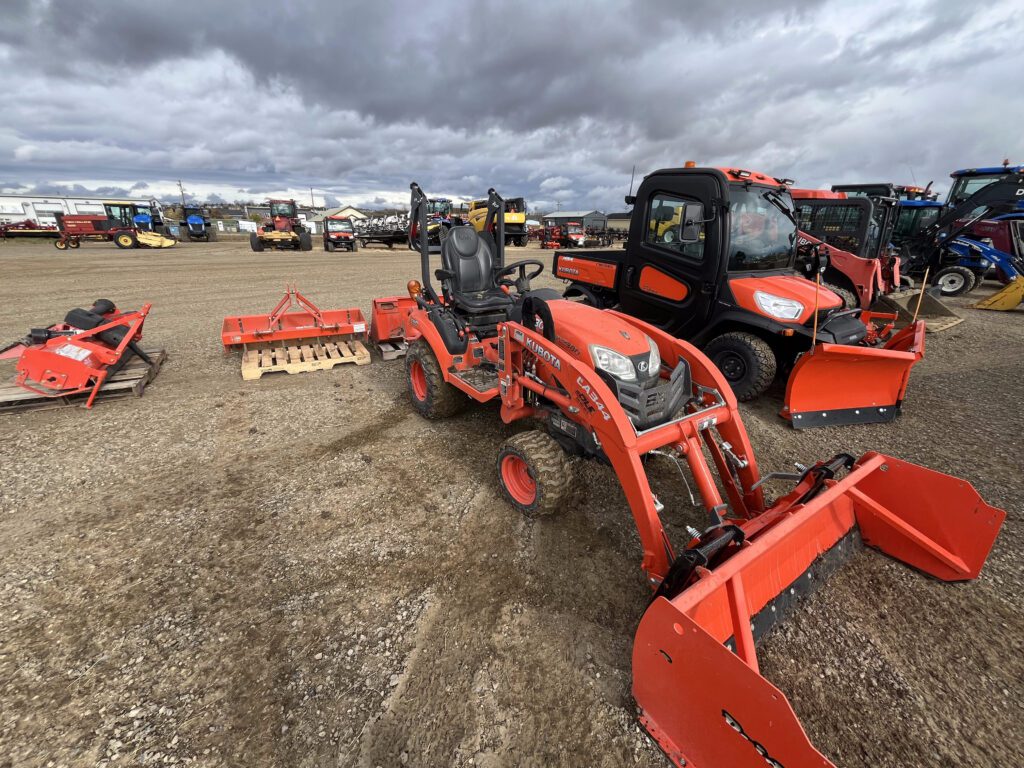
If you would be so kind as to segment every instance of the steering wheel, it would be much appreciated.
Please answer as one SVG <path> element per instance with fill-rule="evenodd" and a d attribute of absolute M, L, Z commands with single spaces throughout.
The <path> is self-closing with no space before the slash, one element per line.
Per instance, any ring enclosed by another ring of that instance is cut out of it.
<path fill-rule="evenodd" d="M 503 267 L 495 273 L 495 280 L 499 286 L 514 287 L 520 293 L 526 293 L 530 288 L 530 281 L 540 275 L 544 268 L 544 264 L 537 260 L 523 260 Z M 517 276 L 514 280 L 506 276 L 515 271 L 519 271 Z M 536 266 L 535 270 L 527 274 L 526 270 L 527 266 Z"/>

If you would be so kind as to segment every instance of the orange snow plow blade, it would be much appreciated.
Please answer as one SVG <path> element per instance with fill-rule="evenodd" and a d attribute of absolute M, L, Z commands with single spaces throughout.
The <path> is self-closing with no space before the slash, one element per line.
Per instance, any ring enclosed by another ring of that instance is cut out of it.
<path fill-rule="evenodd" d="M 925 322 L 918 321 L 896 332 L 883 347 L 854 346 L 820 343 L 799 358 L 788 380 L 782 416 L 790 421 L 794 428 L 809 428 L 833 425 L 884 423 L 894 420 L 899 413 L 909 379 L 910 369 L 924 356 L 925 336 Z"/>
<path fill-rule="evenodd" d="M 979 574 L 1006 514 L 984 502 L 968 482 L 872 451 L 864 455 L 841 480 L 833 480 L 834 470 L 849 465 L 850 457 L 841 455 L 804 473 L 796 488 L 759 516 L 739 523 L 744 545 L 730 548 L 734 553 L 716 565 L 695 568 L 686 585 L 673 594 L 660 591 L 640 621 L 633 649 L 633 693 L 644 725 L 676 765 L 691 768 L 826 768 L 835 766 L 811 744 L 785 695 L 759 674 L 754 644 L 799 598 L 835 569 L 862 542 L 946 582 L 973 579 Z"/>

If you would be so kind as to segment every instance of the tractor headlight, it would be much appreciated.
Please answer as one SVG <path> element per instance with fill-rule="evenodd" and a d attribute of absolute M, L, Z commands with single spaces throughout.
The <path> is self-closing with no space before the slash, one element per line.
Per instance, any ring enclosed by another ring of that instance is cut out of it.
<path fill-rule="evenodd" d="M 805 308 L 800 302 L 761 291 L 755 291 L 754 298 L 758 307 L 767 314 L 778 319 L 787 320 L 797 320 L 802 314 Z"/>
<path fill-rule="evenodd" d="M 659 375 L 661 364 L 660 352 L 655 342 L 649 336 L 648 338 L 650 349 L 648 372 L 652 375 Z"/>
<path fill-rule="evenodd" d="M 636 373 L 632 361 L 627 357 L 615 351 L 599 345 L 590 345 L 590 351 L 593 362 L 596 368 L 604 371 L 614 377 L 623 381 L 636 381 Z"/>

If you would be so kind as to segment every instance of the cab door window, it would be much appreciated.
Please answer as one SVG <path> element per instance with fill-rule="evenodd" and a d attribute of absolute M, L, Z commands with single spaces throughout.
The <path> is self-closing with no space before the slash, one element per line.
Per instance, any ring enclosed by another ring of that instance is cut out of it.
<path fill-rule="evenodd" d="M 651 196 L 648 212 L 647 225 L 644 240 L 646 244 L 682 255 L 694 260 L 703 260 L 705 235 L 703 222 L 688 220 L 686 215 L 688 202 L 692 216 L 694 201 L 662 193 Z"/>

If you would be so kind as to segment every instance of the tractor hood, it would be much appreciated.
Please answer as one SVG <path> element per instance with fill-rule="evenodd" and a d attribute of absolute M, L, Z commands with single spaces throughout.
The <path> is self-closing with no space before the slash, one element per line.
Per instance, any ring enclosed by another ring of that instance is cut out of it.
<path fill-rule="evenodd" d="M 645 333 L 631 325 L 625 324 L 621 318 L 582 303 L 565 300 L 555 300 L 548 302 L 554 323 L 556 343 L 586 365 L 602 370 L 616 378 L 622 378 L 623 372 L 628 380 L 643 381 L 658 377 L 660 370 L 660 357 L 657 352 L 652 353 L 653 343 Z M 629 363 L 619 360 L 619 356 L 627 358 Z M 601 350 L 608 350 L 615 354 L 609 355 Z"/>
<path fill-rule="evenodd" d="M 741 308 L 778 321 L 803 324 L 810 320 L 815 308 L 815 296 L 817 292 L 817 309 L 822 310 L 842 308 L 842 300 L 833 292 L 797 275 L 771 275 L 759 277 L 737 277 L 729 280 L 729 285 L 736 302 Z"/>

